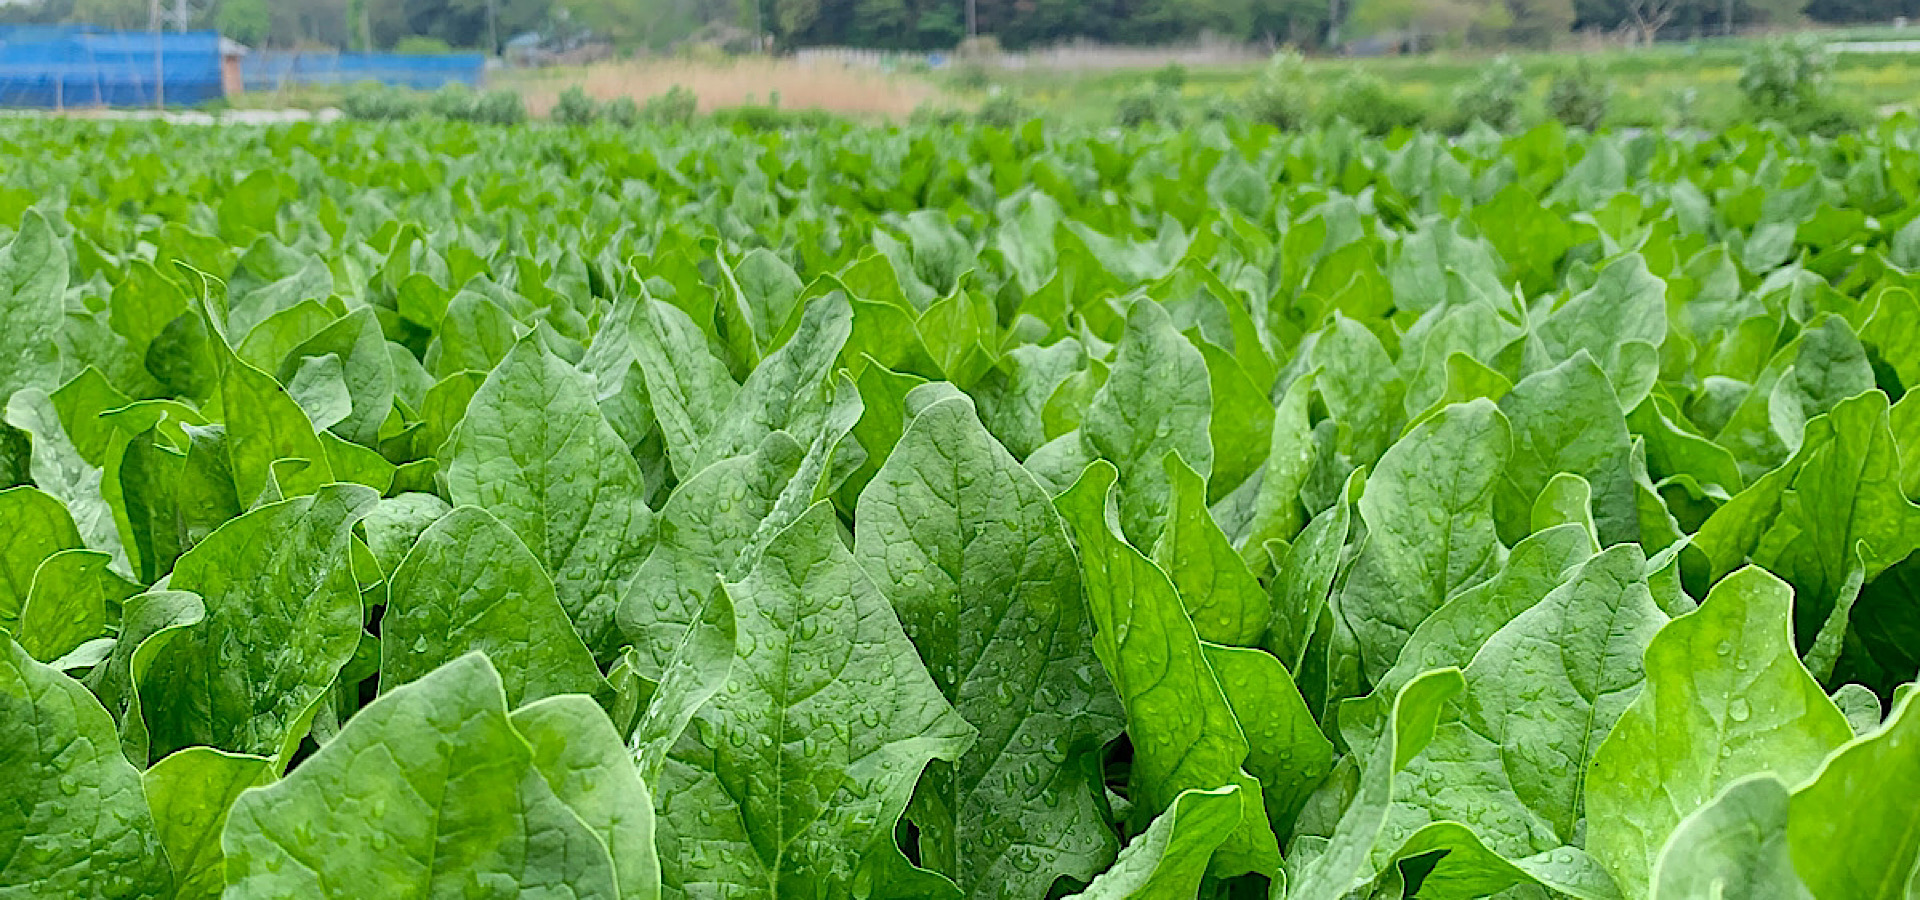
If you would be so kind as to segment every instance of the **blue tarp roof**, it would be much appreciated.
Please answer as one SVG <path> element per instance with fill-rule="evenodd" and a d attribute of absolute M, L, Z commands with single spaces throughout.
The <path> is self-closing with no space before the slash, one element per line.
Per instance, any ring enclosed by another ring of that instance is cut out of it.
<path fill-rule="evenodd" d="M 175 33 L 116 32 L 83 25 L 66 26 L 0 26 L 0 106 L 54 107 L 59 106 L 141 106 L 154 104 L 159 97 L 156 84 L 164 88 L 164 101 L 170 105 L 191 105 L 222 97 L 220 35 L 211 31 Z"/>

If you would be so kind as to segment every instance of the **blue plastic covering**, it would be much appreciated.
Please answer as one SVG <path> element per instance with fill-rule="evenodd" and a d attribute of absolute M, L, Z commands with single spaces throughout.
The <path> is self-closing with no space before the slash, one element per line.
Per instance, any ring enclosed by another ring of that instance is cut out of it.
<path fill-rule="evenodd" d="M 242 60 L 242 76 L 247 91 L 261 91 L 307 85 L 349 85 L 361 82 L 375 82 L 392 86 L 429 90 L 456 83 L 478 88 L 481 84 L 486 60 L 482 54 L 405 54 L 370 52 L 315 53 L 309 52 L 255 52 Z"/>
<path fill-rule="evenodd" d="M 213 31 L 156 34 L 149 32 L 114 32 L 83 25 L 69 26 L 0 26 L 0 106 L 21 107 L 151 106 L 161 98 L 160 86 L 166 105 L 191 105 L 222 97 L 220 37 Z"/>

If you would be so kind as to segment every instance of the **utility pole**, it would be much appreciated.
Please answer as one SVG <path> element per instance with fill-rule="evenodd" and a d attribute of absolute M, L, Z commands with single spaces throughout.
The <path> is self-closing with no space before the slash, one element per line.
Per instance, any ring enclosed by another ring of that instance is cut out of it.
<path fill-rule="evenodd" d="M 499 53 L 501 47 L 498 30 L 498 0 L 487 0 L 487 23 L 490 48 L 490 55 Z"/>
<path fill-rule="evenodd" d="M 150 25 L 154 38 L 154 54 L 155 74 L 154 87 L 156 108 L 161 110 L 165 109 L 164 88 L 165 71 L 164 62 L 164 39 L 161 0 L 150 0 Z"/>
<path fill-rule="evenodd" d="M 966 0 L 966 13 L 967 33 L 970 38 L 978 36 L 977 8 L 977 0 Z"/>

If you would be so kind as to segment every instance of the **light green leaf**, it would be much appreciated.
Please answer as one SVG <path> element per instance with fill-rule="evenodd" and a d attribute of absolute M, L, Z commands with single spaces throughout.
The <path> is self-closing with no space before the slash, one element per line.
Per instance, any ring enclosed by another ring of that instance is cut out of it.
<path fill-rule="evenodd" d="M 0 250 L 0 322 L 7 324 L 0 332 L 0 408 L 16 390 L 28 387 L 52 388 L 57 381 L 55 340 L 66 312 L 65 294 L 69 280 L 68 242 L 56 235 L 46 218 L 38 211 L 28 211 L 11 242 Z"/>
<path fill-rule="evenodd" d="M 19 615 L 28 598 L 35 573 L 46 559 L 61 551 L 82 547 L 81 539 L 70 515 L 60 501 L 31 486 L 19 486 L 0 491 L 0 531 L 9 537 L 0 544 L 0 629 L 11 631 L 16 628 Z"/>
<path fill-rule="evenodd" d="M 510 706 L 562 693 L 596 694 L 606 689 L 591 653 L 574 630 L 538 560 L 506 526 L 480 508 L 458 507 L 425 530 L 388 579 L 386 613 L 381 620 L 380 689 L 384 692 L 414 680 L 471 651 L 485 652 L 501 676 Z"/>
<path fill-rule="evenodd" d="M 956 760 L 974 739 L 974 731 L 941 696 L 884 598 L 842 543 L 831 507 L 821 502 L 775 538 L 746 579 L 725 585 L 738 621 L 739 653 L 723 691 L 701 711 L 662 774 L 659 841 L 669 896 L 760 897 L 800 892 L 822 897 L 850 896 L 854 876 L 868 857 L 899 857 L 892 833 L 922 771 L 932 759 Z"/>
<path fill-rule="evenodd" d="M 1852 736 L 1848 723 L 1797 659 L 1790 631 L 1791 589 L 1766 571 L 1750 566 L 1720 582 L 1697 611 L 1673 620 L 1654 639 L 1646 654 L 1647 687 L 1594 755 L 1587 796 L 1591 809 L 1588 846 L 1631 894 L 1647 891 L 1655 861 L 1676 825 L 1739 779 L 1760 772 L 1796 781 L 1807 777 L 1826 755 Z"/>
<path fill-rule="evenodd" d="M 1135 750 L 1130 773 L 1135 817 L 1139 822 L 1168 808 L 1180 791 L 1242 784 L 1244 809 L 1239 829 L 1222 844 L 1209 870 L 1221 878 L 1249 872 L 1274 873 L 1279 863 L 1278 845 L 1267 819 L 1257 783 L 1241 770 L 1250 749 L 1229 703 L 1205 657 L 1200 640 L 1168 576 L 1125 541 L 1118 531 L 1117 504 L 1112 500 L 1116 474 L 1112 465 L 1103 461 L 1092 464 L 1073 487 L 1054 501 L 1080 545 L 1082 575 L 1094 625 L 1093 649 L 1125 706 L 1129 736 Z"/>
<path fill-rule="evenodd" d="M 577 694 L 547 697 L 517 709 L 508 716 L 513 727 L 532 746 L 532 766 L 544 777 L 555 795 L 598 836 L 609 851 L 621 900 L 654 900 L 660 896 L 660 867 L 655 848 L 653 801 L 647 787 L 605 713 L 592 699 Z"/>
<path fill-rule="evenodd" d="M 1287 862 L 1287 896 L 1293 900 L 1337 900 L 1370 883 L 1378 872 L 1373 854 L 1388 820 L 1399 770 L 1428 747 L 1446 703 L 1466 688 L 1459 669 L 1443 669 L 1424 673 L 1410 680 L 1397 694 L 1380 739 L 1371 747 L 1355 750 L 1365 757 L 1356 794 L 1344 810 L 1333 833 L 1319 852 L 1304 860 L 1298 852 Z"/>
<path fill-rule="evenodd" d="M 1232 785 L 1213 790 L 1187 790 L 1178 795 L 1171 806 L 1122 852 L 1114 865 L 1068 900 L 1182 900 L 1197 896 L 1210 857 L 1239 824 L 1242 804 L 1236 795 L 1239 789 Z"/>
<path fill-rule="evenodd" d="M 1920 806 L 1911 801 L 1920 787 L 1920 713 L 1915 713 L 1914 691 L 1906 691 L 1880 730 L 1847 743 L 1827 759 L 1810 782 L 1795 789 L 1789 806 L 1788 839 L 1795 868 L 1817 900 L 1903 900 L 1914 895 L 1916 869 L 1920 866 Z"/>
<path fill-rule="evenodd" d="M 695 714 L 724 686 L 737 655 L 737 625 L 735 613 L 725 591 L 716 588 L 674 650 L 658 683 L 650 683 L 652 694 L 639 714 L 630 743 L 642 779 L 656 784 L 672 748 L 684 733 Z"/>
<path fill-rule="evenodd" d="M 1605 374 L 1583 348 L 1561 365 L 1529 375 L 1498 403 L 1512 427 L 1513 449 L 1495 493 L 1495 512 L 1502 540 L 1514 544 L 1530 532 L 1532 509 L 1550 481 L 1560 472 L 1582 476 L 1590 486 L 1592 515 L 1601 546 L 1641 540 L 1630 461 L 1631 447 L 1626 424 Z"/>
<path fill-rule="evenodd" d="M 1653 900 L 1694 900 L 1698 898 L 1748 898 L 1752 900 L 1810 900 L 1811 896 L 1794 870 L 1788 847 L 1789 790 L 1775 773 L 1766 772 L 1733 781 L 1723 792 L 1679 822 L 1653 866 L 1651 886 Z"/>
<path fill-rule="evenodd" d="M 1273 612 L 1266 592 L 1218 526 L 1206 505 L 1206 482 L 1174 452 L 1167 455 L 1165 465 L 1171 493 L 1166 522 L 1152 551 L 1154 561 L 1172 580 L 1201 640 L 1234 646 L 1253 646 L 1266 631 Z"/>
<path fill-rule="evenodd" d="M 172 878 L 157 830 L 141 791 L 140 774 L 117 749 L 112 720 L 85 687 L 31 658 L 12 640 L 0 647 L 0 720 L 8 723 L 0 732 L 0 899 L 29 900 L 46 897 L 170 897 Z"/>
<path fill-rule="evenodd" d="M 225 886 L 225 866 L 220 841 L 233 801 L 246 789 L 269 779 L 271 760 L 256 756 L 227 753 L 211 747 L 191 747 L 169 755 L 143 774 L 144 791 L 177 882 L 176 900 L 196 900 L 219 897 Z"/>
<path fill-rule="evenodd" d="M 1510 454 L 1509 425 L 1490 401 L 1479 400 L 1446 408 L 1440 415 L 1416 426 L 1382 456 L 1358 503 L 1368 534 L 1339 599 L 1341 612 L 1359 640 L 1366 672 L 1376 678 L 1390 668 L 1414 628 L 1451 598 L 1497 571 L 1504 553 L 1495 533 L 1493 496 Z"/>
<path fill-rule="evenodd" d="M 1203 642 L 1203 652 L 1250 746 L 1244 769 L 1258 779 L 1268 818 L 1278 833 L 1287 834 L 1310 794 L 1321 784 L 1332 768 L 1334 748 L 1315 720 L 1284 664 L 1265 650 L 1230 647 Z"/>
<path fill-rule="evenodd" d="M 20 616 L 17 639 L 34 658 L 51 663 L 86 642 L 107 634 L 110 605 L 116 610 L 121 602 L 139 592 L 139 587 L 110 572 L 111 556 L 91 550 L 66 550 L 49 557 L 35 573 L 33 585 Z"/>
<path fill-rule="evenodd" d="M 561 764 L 562 757 L 545 754 L 574 752 L 543 741 L 540 755 L 510 722 L 500 681 L 482 654 L 467 655 L 421 679 L 377 699 L 347 723 L 342 732 L 280 782 L 243 793 L 235 802 L 221 842 L 226 855 L 227 898 L 360 897 L 376 884 L 384 894 L 458 897 L 474 887 L 519 896 L 558 896 L 613 899 L 622 897 L 615 865 L 604 840 L 545 778 L 539 763 Z M 601 785 L 631 810 L 645 809 L 647 799 L 628 790 L 635 782 Z M 593 730 L 572 737 L 597 765 Z"/>
<path fill-rule="evenodd" d="M 1094 396 L 1080 433 L 1092 456 L 1110 461 L 1119 469 L 1122 525 L 1128 540 L 1150 547 L 1162 526 L 1172 491 L 1164 464 L 1168 452 L 1177 452 L 1203 478 L 1212 472 L 1213 450 L 1208 436 L 1212 402 L 1204 357 L 1174 329 L 1170 317 L 1157 302 L 1141 299 L 1128 308 L 1127 326 L 1107 381 Z"/>
<path fill-rule="evenodd" d="M 591 380 L 530 338 L 519 343 L 479 389 L 443 454 L 448 500 L 455 506 L 471 505 L 486 510 L 516 533 L 551 577 L 561 603 L 582 638 L 600 660 L 611 658 L 621 643 L 614 619 L 620 595 L 644 558 L 652 538 L 653 515 L 644 502 L 645 484 L 632 454 L 607 423 L 594 400 Z"/>
<path fill-rule="evenodd" d="M 182 747 L 200 744 L 271 757 L 282 765 L 289 757 L 337 672 L 352 656 L 361 632 L 362 605 L 347 559 L 350 530 L 378 499 L 372 490 L 356 485 L 335 485 L 309 495 L 264 506 L 227 523 L 179 559 L 169 583 L 174 590 L 195 592 L 204 599 L 205 620 L 180 631 L 155 650 L 149 668 L 134 681 L 156 759 Z"/>
<path fill-rule="evenodd" d="M 973 749 L 951 765 L 935 762 L 922 780 L 910 815 L 920 828 L 922 864 L 952 877 L 967 896 L 1042 895 L 1057 875 L 1087 880 L 1110 860 L 1117 847 L 1097 805 L 1104 787 L 1079 755 L 1110 741 L 1121 729 L 1119 705 L 1097 671 L 1074 553 L 1045 489 L 982 427 L 965 395 L 933 393 L 928 387 L 910 398 L 941 396 L 921 410 L 860 498 L 854 554 L 866 571 L 878 580 L 943 695 L 981 735 Z"/>
<path fill-rule="evenodd" d="M 701 447 L 709 435 L 715 432 L 739 389 L 722 361 L 711 352 L 706 334 L 680 309 L 663 301 L 647 300 L 643 312 L 631 318 L 633 346 L 673 468 L 682 479 L 690 478 L 702 467 Z"/>

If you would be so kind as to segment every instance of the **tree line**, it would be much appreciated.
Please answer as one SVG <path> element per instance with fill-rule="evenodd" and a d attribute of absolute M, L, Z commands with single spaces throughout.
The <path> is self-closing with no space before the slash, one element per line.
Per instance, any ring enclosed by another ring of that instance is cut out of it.
<path fill-rule="evenodd" d="M 1323 51 L 1356 39 L 1409 43 L 1545 46 L 1575 31 L 1604 31 L 1649 41 L 1660 32 L 1696 34 L 1757 24 L 1789 24 L 1802 20 L 1854 23 L 1920 16 L 1920 0 L 193 0 L 194 27 L 212 28 L 251 45 L 390 49 L 440 46 L 498 51 L 514 35 L 593 32 L 624 46 L 666 50 L 691 38 L 759 41 L 763 36 L 780 48 L 839 45 L 911 51 L 949 50 L 971 34 L 991 36 L 1010 50 L 1081 38 L 1120 44 L 1159 44 L 1208 36 Z M 0 4 L 0 23 L 82 22 L 125 28 L 147 28 L 152 0 L 17 0 Z"/>

